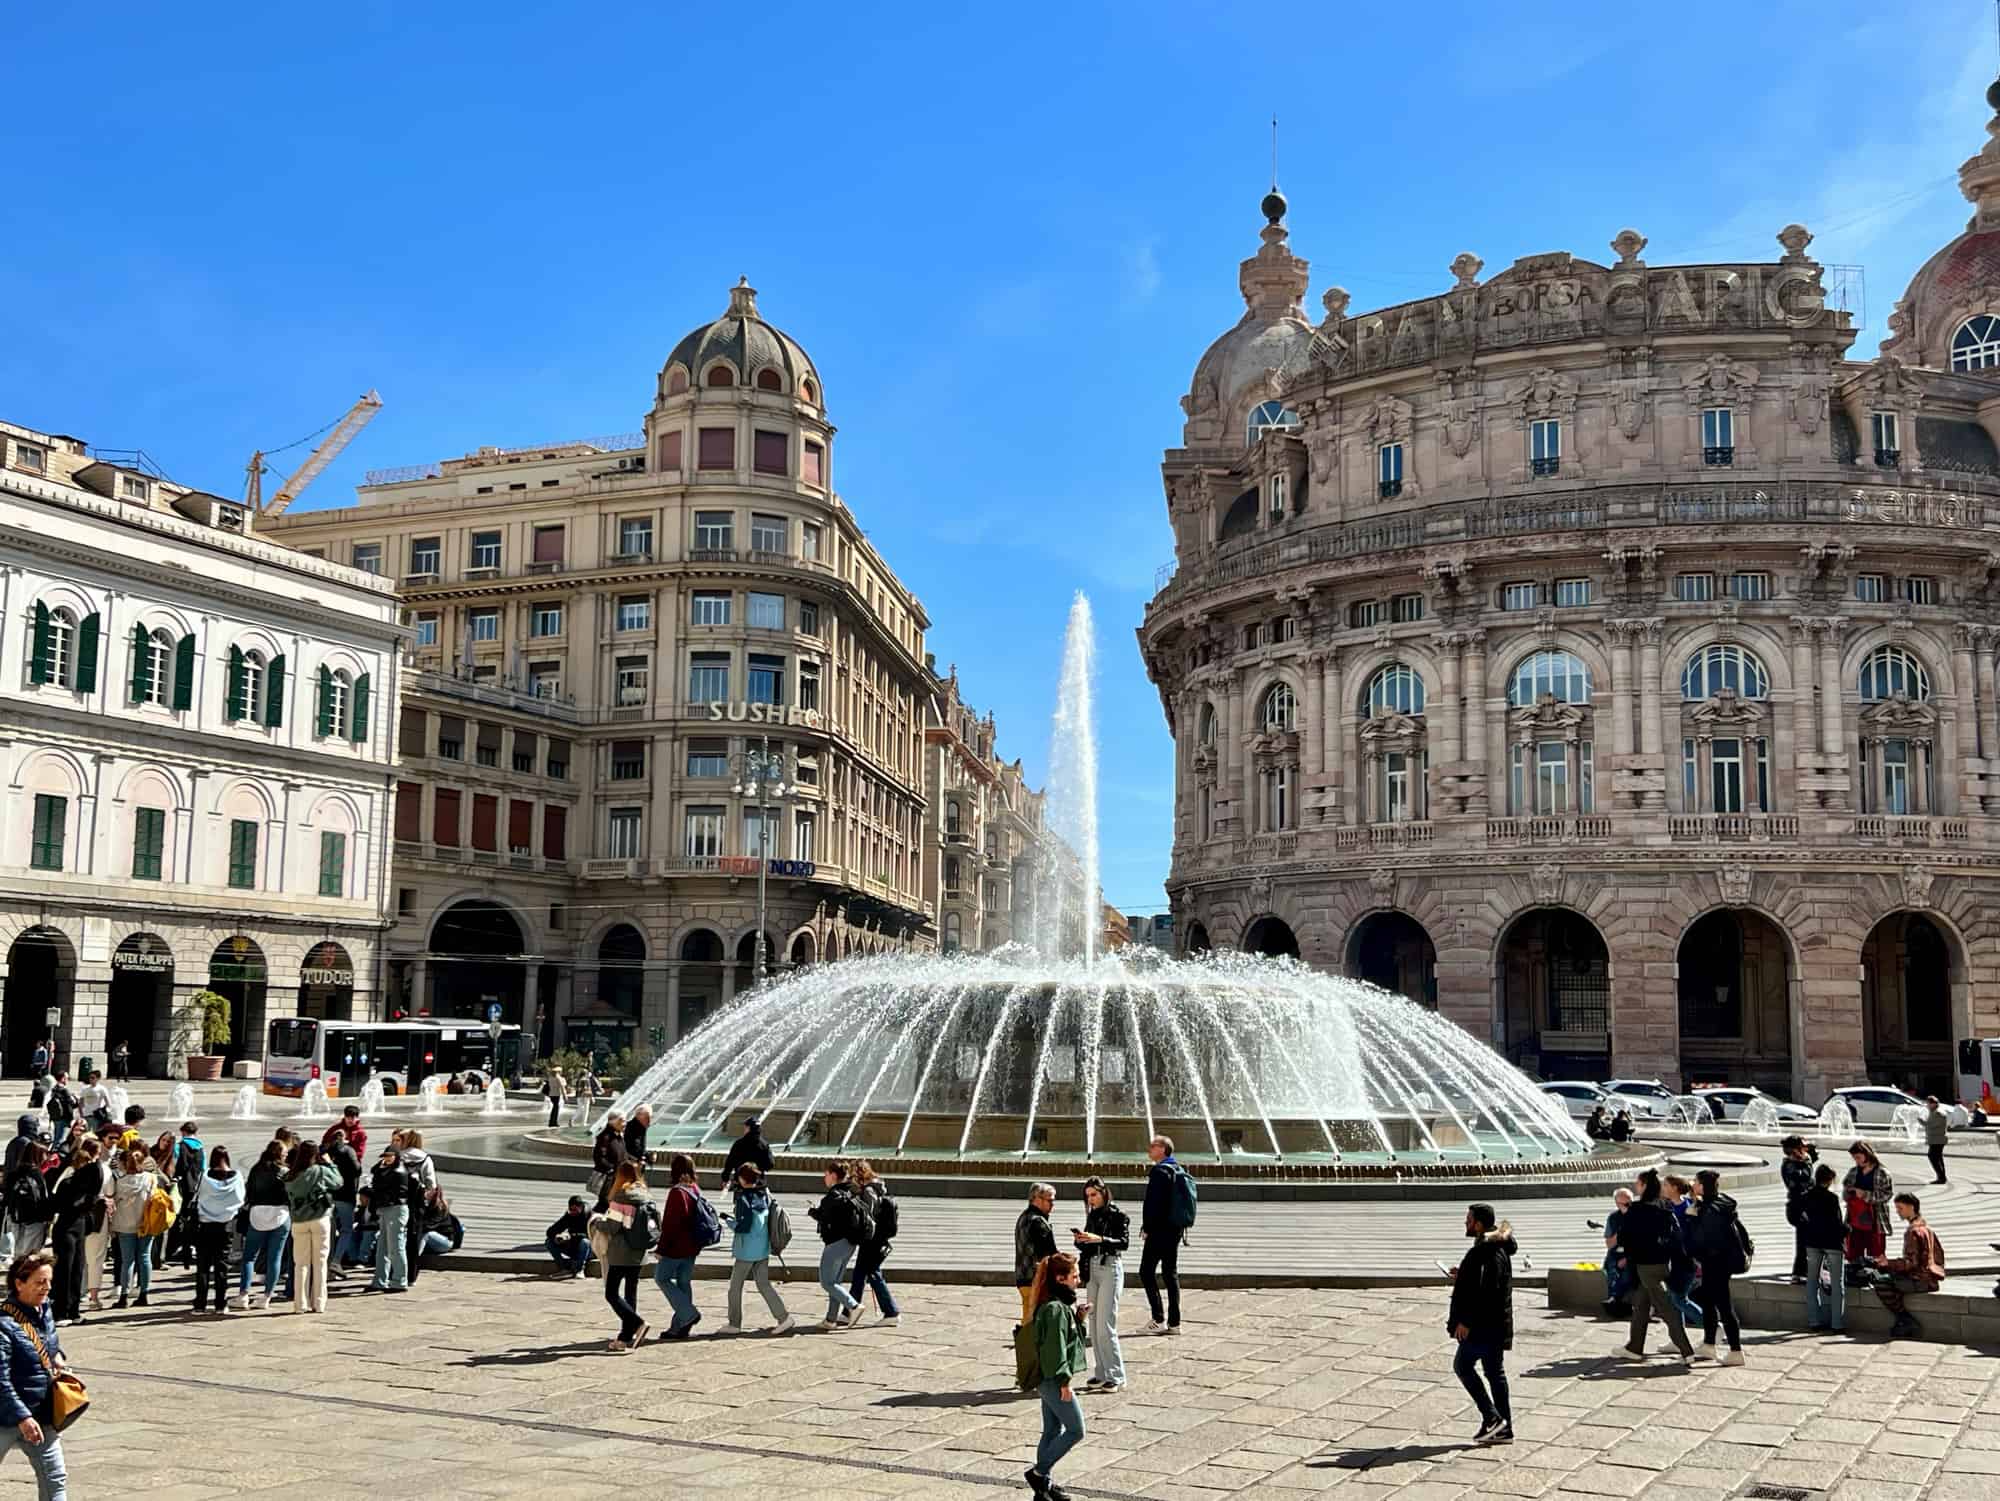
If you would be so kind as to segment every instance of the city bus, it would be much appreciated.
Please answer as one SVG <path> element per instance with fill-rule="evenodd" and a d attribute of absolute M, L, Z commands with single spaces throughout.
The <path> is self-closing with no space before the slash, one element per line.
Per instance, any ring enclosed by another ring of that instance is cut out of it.
<path fill-rule="evenodd" d="M 425 1076 L 477 1072 L 482 1084 L 496 1075 L 510 1076 L 519 1070 L 522 1045 L 521 1028 L 511 1024 L 503 1026 L 496 1046 L 486 1025 L 469 1019 L 424 1019 L 390 1022 L 346 1021 L 298 1017 L 273 1020 L 268 1024 L 263 1086 L 266 1095 L 300 1096 L 309 1080 L 318 1078 L 330 1096 L 357 1096 L 369 1078 L 381 1081 L 385 1095 L 414 1092 Z"/>

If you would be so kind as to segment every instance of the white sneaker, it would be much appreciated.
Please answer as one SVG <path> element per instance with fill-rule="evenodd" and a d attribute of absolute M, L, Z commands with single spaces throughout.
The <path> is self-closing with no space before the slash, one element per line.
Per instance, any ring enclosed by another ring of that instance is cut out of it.
<path fill-rule="evenodd" d="M 797 1326 L 797 1321 L 795 1317 L 788 1314 L 781 1322 L 774 1326 L 770 1333 L 775 1334 L 785 1334 L 794 1330 Z"/>
<path fill-rule="evenodd" d="M 1161 1320 L 1154 1319 L 1149 1321 L 1144 1327 L 1142 1332 L 1146 1334 L 1159 1335 L 1166 1333 L 1168 1326 Z"/>
<path fill-rule="evenodd" d="M 243 1311 L 249 1307 L 248 1295 L 239 1294 L 230 1296 L 227 1307 L 232 1311 Z"/>
<path fill-rule="evenodd" d="M 1731 1349 L 1720 1359 L 1719 1364 L 1726 1367 L 1742 1367 L 1745 1363 L 1745 1359 L 1741 1349 Z"/>
<path fill-rule="evenodd" d="M 891 1314 L 884 1314 L 877 1322 L 877 1327 L 894 1328 L 899 1326 L 899 1315 Z"/>
<path fill-rule="evenodd" d="M 832 1331 L 842 1327 L 831 1318 L 823 1318 L 815 1327 L 822 1331 Z"/>
<path fill-rule="evenodd" d="M 268 1308 L 271 1302 L 272 1295 L 268 1293 L 253 1294 L 248 1306 L 255 1308 Z"/>
<path fill-rule="evenodd" d="M 1698 1357 L 1714 1362 L 1717 1358 L 1717 1345 L 1713 1342 L 1704 1341 L 1697 1351 Z"/>
<path fill-rule="evenodd" d="M 732 1323 L 726 1323 L 715 1332 L 721 1336 L 731 1336 L 740 1335 L 744 1332 L 742 1326 Z"/>

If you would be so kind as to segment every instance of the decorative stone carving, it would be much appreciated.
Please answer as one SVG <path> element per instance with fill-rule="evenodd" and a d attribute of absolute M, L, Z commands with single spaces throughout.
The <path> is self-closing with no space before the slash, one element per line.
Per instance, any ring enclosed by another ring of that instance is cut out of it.
<path fill-rule="evenodd" d="M 1478 275 L 1484 264 L 1482 260 L 1470 252 L 1462 252 L 1451 261 L 1449 268 L 1455 279 L 1454 290 L 1468 290 L 1476 287 Z"/>
<path fill-rule="evenodd" d="M 1378 445 L 1409 440 L 1412 429 L 1412 409 L 1409 403 L 1384 392 L 1378 395 L 1372 403 L 1364 420 L 1366 428 L 1373 442 Z"/>
<path fill-rule="evenodd" d="M 1544 861 L 1533 866 L 1530 871 L 1530 882 L 1536 902 L 1543 905 L 1554 905 L 1561 902 L 1564 888 L 1564 874 L 1561 865 L 1552 861 Z"/>
<path fill-rule="evenodd" d="M 1351 295 L 1343 287 L 1335 286 L 1330 288 L 1323 294 L 1322 301 L 1327 320 L 1337 322 L 1345 318 Z"/>
<path fill-rule="evenodd" d="M 1627 270 L 1643 268 L 1645 264 L 1639 257 L 1649 242 L 1646 238 L 1630 227 L 1620 231 L 1609 243 L 1609 247 L 1619 258 L 1617 265 L 1619 269 Z"/>
<path fill-rule="evenodd" d="M 1321 415 L 1311 422 L 1305 436 L 1313 485 L 1317 488 L 1326 486 L 1335 472 L 1341 445 L 1340 436 L 1336 425 L 1327 415 Z"/>
<path fill-rule="evenodd" d="M 1513 742 L 1525 744 L 1540 740 L 1578 740 L 1589 719 L 1586 711 L 1575 705 L 1563 702 L 1551 694 L 1543 694 L 1534 705 L 1511 711 L 1509 721 Z"/>
<path fill-rule="evenodd" d="M 1268 872 L 1259 872 L 1250 881 L 1248 891 L 1249 902 L 1252 913 L 1262 913 L 1268 910 L 1272 894 L 1272 880 Z"/>
<path fill-rule="evenodd" d="M 1577 402 L 1578 383 L 1574 377 L 1541 366 L 1513 389 L 1512 399 L 1519 407 L 1523 420 L 1573 415 Z"/>
<path fill-rule="evenodd" d="M 1729 401 L 1748 394 L 1758 383 L 1758 372 L 1755 366 L 1718 353 L 1695 363 L 1683 376 L 1682 383 L 1692 405 L 1710 399 Z"/>
<path fill-rule="evenodd" d="M 1920 862 L 1912 862 L 1902 867 L 1901 882 L 1904 906 L 1917 909 L 1926 909 L 1930 907 L 1935 876 L 1928 866 Z"/>
<path fill-rule="evenodd" d="M 1815 237 L 1805 226 L 1795 223 L 1790 223 L 1783 227 L 1775 237 L 1786 252 L 1782 260 L 1788 263 L 1798 263 L 1807 261 L 1805 251 Z"/>
<path fill-rule="evenodd" d="M 1734 907 L 1740 907 L 1749 904 L 1754 871 L 1749 865 L 1739 862 L 1733 862 L 1723 865 L 1718 872 L 1722 903 Z"/>
<path fill-rule="evenodd" d="M 1860 726 L 1869 738 L 1907 738 L 1926 740 L 1934 735 L 1938 721 L 1937 712 L 1928 701 L 1913 700 L 1904 695 L 1867 705 L 1859 715 Z"/>
<path fill-rule="evenodd" d="M 1829 395 L 1832 388 L 1828 353 L 1824 347 L 1794 343 L 1791 353 L 1795 373 L 1787 393 L 1788 417 L 1800 431 L 1809 436 L 1815 434 L 1827 412 Z"/>
<path fill-rule="evenodd" d="M 1733 643 L 1740 639 L 1741 617 L 1741 601 L 1729 596 L 1718 603 L 1716 609 L 1715 639 L 1722 643 Z"/>
<path fill-rule="evenodd" d="M 1482 418 L 1476 395 L 1476 379 L 1465 373 L 1454 371 L 1441 374 L 1439 380 L 1443 393 L 1438 407 L 1444 445 L 1454 457 L 1463 458 L 1473 447 L 1479 436 Z"/>
<path fill-rule="evenodd" d="M 1637 440 L 1649 421 L 1650 407 L 1647 399 L 1649 382 L 1635 378 L 1612 382 L 1610 392 L 1614 423 L 1621 435 L 1629 441 Z"/>
<path fill-rule="evenodd" d="M 1397 879 L 1394 871 L 1387 868 L 1377 868 L 1370 873 L 1369 880 L 1375 899 L 1382 905 L 1393 906 Z"/>
<path fill-rule="evenodd" d="M 1765 715 L 1764 701 L 1742 699 L 1733 690 L 1723 689 L 1714 696 L 1687 709 L 1685 719 L 1696 731 L 1697 738 L 1710 738 L 1719 733 L 1726 735 L 1751 732 L 1763 723 Z"/>

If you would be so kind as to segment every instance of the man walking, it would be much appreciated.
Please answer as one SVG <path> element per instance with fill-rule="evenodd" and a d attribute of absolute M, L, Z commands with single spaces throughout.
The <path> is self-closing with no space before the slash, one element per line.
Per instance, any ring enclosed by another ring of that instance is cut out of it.
<path fill-rule="evenodd" d="M 1936 1292 L 1945 1275 L 1944 1251 L 1937 1236 L 1922 1218 L 1919 1197 L 1907 1192 L 1894 1195 L 1893 1208 L 1905 1226 L 1902 1255 L 1879 1263 L 1880 1272 L 1887 1274 L 1887 1281 L 1877 1280 L 1876 1290 L 1883 1307 L 1894 1315 L 1890 1338 L 1913 1338 L 1921 1333 L 1917 1320 L 1907 1311 L 1906 1294 Z"/>
<path fill-rule="evenodd" d="M 1036 1183 L 1030 1189 L 1027 1206 L 1017 1219 L 1015 1230 L 1016 1285 L 1021 1305 L 1020 1325 L 1024 1327 L 1031 1323 L 1033 1315 L 1033 1286 L 1041 1261 L 1056 1251 L 1056 1241 L 1049 1217 L 1055 1204 L 1055 1190 L 1049 1183 Z"/>
<path fill-rule="evenodd" d="M 1458 1344 L 1453 1369 L 1480 1412 L 1482 1422 L 1474 1441 L 1481 1445 L 1510 1444 L 1513 1440 L 1510 1398 L 1503 1358 L 1512 1343 L 1511 1256 L 1517 1247 L 1509 1226 L 1497 1223 L 1494 1209 L 1486 1203 L 1473 1203 L 1467 1210 L 1464 1229 L 1473 1246 L 1450 1275 L 1453 1285 L 1447 1322 L 1448 1330 Z"/>
<path fill-rule="evenodd" d="M 550 1106 L 548 1129 L 556 1129 L 560 1124 L 561 1113 L 567 1094 L 566 1082 L 560 1071 L 552 1066 L 544 1076 L 543 1094 Z"/>
<path fill-rule="evenodd" d="M 1949 1122 L 1936 1096 L 1927 1096 L 1923 1124 L 1928 1157 L 1934 1173 L 1934 1184 L 1943 1185 L 1948 1182 L 1944 1164 L 1945 1148 L 1948 1138 Z"/>
<path fill-rule="evenodd" d="M 647 1133 L 652 1120 L 652 1110 L 650 1105 L 641 1104 L 625 1125 L 623 1140 L 628 1158 L 644 1167 L 651 1165 L 647 1147 Z"/>
<path fill-rule="evenodd" d="M 1166 1136 L 1154 1136 L 1148 1144 L 1151 1161 L 1142 1210 L 1141 1282 L 1148 1298 L 1151 1317 L 1146 1332 L 1154 1334 L 1179 1335 L 1181 1319 L 1180 1290 L 1177 1267 L 1182 1240 L 1193 1222 L 1194 1184 L 1174 1158 L 1174 1142 Z M 1163 1313 L 1159 1283 L 1164 1280 L 1167 1304 Z"/>

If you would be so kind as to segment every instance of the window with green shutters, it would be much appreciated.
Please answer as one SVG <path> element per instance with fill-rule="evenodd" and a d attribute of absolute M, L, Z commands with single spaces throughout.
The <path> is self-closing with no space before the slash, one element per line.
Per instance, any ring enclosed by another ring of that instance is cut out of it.
<path fill-rule="evenodd" d="M 254 889 L 256 882 L 258 824 L 253 820 L 231 820 L 229 852 L 228 886 L 239 889 Z"/>
<path fill-rule="evenodd" d="M 38 793 L 35 798 L 30 863 L 32 868 L 59 871 L 64 868 L 64 860 L 67 802 L 65 797 Z"/>
<path fill-rule="evenodd" d="M 175 650 L 174 676 L 171 703 L 174 710 L 185 711 L 191 708 L 195 665 L 195 635 L 191 632 L 180 637 Z"/>
<path fill-rule="evenodd" d="M 50 609 L 44 602 L 35 601 L 32 612 L 29 675 L 31 684 L 67 688 L 80 693 L 95 692 L 99 647 L 100 616 L 94 612 L 79 621 L 66 609 Z"/>
<path fill-rule="evenodd" d="M 142 807 L 135 810 L 132 874 L 133 879 L 161 880 L 166 810 Z"/>
<path fill-rule="evenodd" d="M 344 895 L 347 842 L 347 834 L 335 832 L 322 832 L 320 847 L 319 895 L 337 897 Z"/>
<path fill-rule="evenodd" d="M 370 708 L 370 675 L 364 672 L 354 682 L 349 713 L 349 736 L 353 743 L 359 744 L 368 740 L 368 724 Z"/>

